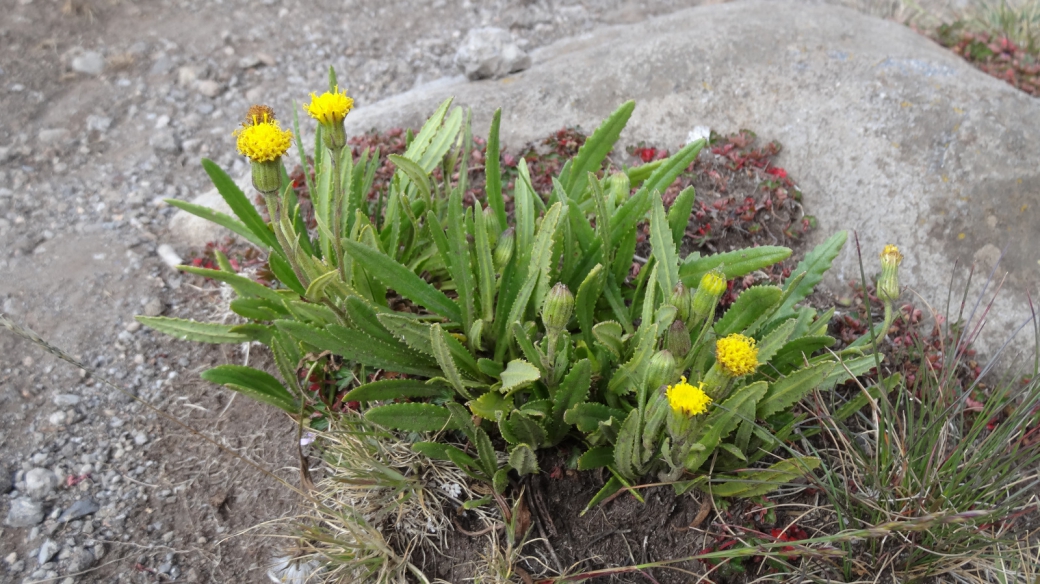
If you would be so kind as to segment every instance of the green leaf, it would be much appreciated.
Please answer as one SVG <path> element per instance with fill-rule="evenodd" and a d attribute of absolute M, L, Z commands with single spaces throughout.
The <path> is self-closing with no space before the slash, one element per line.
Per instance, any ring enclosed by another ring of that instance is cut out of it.
<path fill-rule="evenodd" d="M 592 346 L 594 338 L 592 332 L 594 324 L 595 307 L 597 302 L 602 294 L 606 278 L 606 274 L 601 264 L 597 264 L 589 273 L 579 287 L 576 296 L 575 305 L 577 319 L 587 346 Z"/>
<path fill-rule="evenodd" d="M 695 190 L 693 186 L 689 186 L 680 193 L 673 202 L 668 211 L 668 221 L 672 234 L 673 239 L 677 248 L 681 245 L 687 228 L 695 199 Z"/>
<path fill-rule="evenodd" d="M 538 447 L 544 444 L 546 436 L 545 431 L 540 424 L 524 412 L 514 410 L 510 415 L 508 419 L 503 418 L 498 425 L 504 439 L 512 444 L 519 444 L 521 443 L 532 444 Z"/>
<path fill-rule="evenodd" d="M 177 266 L 179 270 L 229 284 L 240 296 L 248 297 L 263 298 L 275 303 L 281 304 L 284 298 L 269 288 L 240 275 L 219 270 L 214 270 L 190 266 Z"/>
<path fill-rule="evenodd" d="M 459 394 L 468 399 L 472 399 L 472 396 L 466 388 L 446 342 L 444 337 L 448 334 L 436 323 L 431 326 L 430 333 L 431 346 L 438 364 L 448 380 Z"/>
<path fill-rule="evenodd" d="M 583 471 L 605 467 L 614 463 L 614 448 L 610 446 L 601 446 L 590 449 L 578 458 L 578 470 Z"/>
<path fill-rule="evenodd" d="M 477 285 L 473 275 L 469 244 L 467 240 L 466 215 L 463 210 L 462 201 L 462 195 L 459 189 L 452 189 L 449 196 L 448 207 L 447 236 L 450 251 L 449 258 L 449 271 L 455 284 L 458 301 L 463 317 L 462 324 L 465 330 L 469 330 L 474 320 L 474 294 Z"/>
<path fill-rule="evenodd" d="M 577 198 L 584 189 L 587 183 L 587 173 L 598 171 L 606 157 L 611 151 L 635 108 L 635 101 L 628 101 L 623 104 L 608 117 L 588 138 L 580 149 L 577 155 L 571 162 L 570 172 L 561 177 L 561 182 L 572 198 Z"/>
<path fill-rule="evenodd" d="M 801 363 L 815 352 L 820 349 L 831 346 L 837 341 L 833 338 L 828 336 L 814 337 L 806 336 L 791 340 L 784 345 L 774 356 L 774 361 L 778 363 Z"/>
<path fill-rule="evenodd" d="M 487 376 L 492 378 L 499 379 L 505 367 L 499 362 L 484 358 L 479 358 L 477 362 L 478 369 Z"/>
<path fill-rule="evenodd" d="M 731 279 L 745 275 L 759 269 L 769 266 L 785 259 L 791 255 L 791 250 L 785 247 L 771 246 L 763 246 L 755 248 L 749 248 L 702 257 L 698 257 L 693 254 L 688 256 L 679 270 L 679 274 L 682 281 L 687 287 L 696 288 L 704 274 L 717 267 L 722 266 L 726 279 Z"/>
<path fill-rule="evenodd" d="M 821 462 L 819 458 L 805 456 L 781 461 L 765 469 L 750 469 L 737 472 L 737 478 L 724 477 L 725 482 L 700 486 L 703 490 L 716 497 L 737 497 L 746 498 L 762 496 L 797 478 L 805 476 L 820 466 Z"/>
<path fill-rule="evenodd" d="M 705 140 L 701 139 L 688 144 L 670 157 L 660 166 L 654 172 L 644 183 L 642 188 L 651 194 L 655 192 L 664 193 L 667 189 L 681 173 L 685 171 L 696 158 L 705 144 Z"/>
<path fill-rule="evenodd" d="M 168 198 L 163 201 L 172 206 L 183 210 L 191 214 L 221 226 L 239 235 L 254 245 L 263 249 L 270 248 L 267 242 L 259 238 L 242 222 L 230 216 L 205 206 L 199 205 L 176 199 Z"/>
<path fill-rule="evenodd" d="M 797 323 L 794 319 L 789 319 L 768 334 L 757 344 L 758 352 L 757 360 L 761 363 L 768 363 L 782 346 L 786 343 Z"/>
<path fill-rule="evenodd" d="M 596 505 L 615 494 L 625 486 L 618 477 L 612 476 L 607 482 L 596 494 L 580 514 L 580 516 L 583 516 Z"/>
<path fill-rule="evenodd" d="M 641 412 L 637 409 L 633 409 L 629 413 L 619 430 L 614 450 L 614 456 L 615 468 L 619 474 L 630 480 L 635 480 L 643 473 L 640 466 L 641 430 Z"/>
<path fill-rule="evenodd" d="M 714 329 L 718 337 L 723 337 L 730 334 L 737 333 L 753 334 L 755 330 L 748 330 L 751 326 L 770 310 L 780 299 L 782 292 L 780 288 L 773 286 L 754 286 L 743 291 L 727 311 L 723 317 L 716 322 Z"/>
<path fill-rule="evenodd" d="M 244 334 L 232 332 L 233 325 L 225 325 L 217 323 L 207 323 L 168 317 L 148 317 L 139 315 L 134 318 L 142 324 L 165 334 L 184 340 L 209 343 L 241 343 L 250 339 Z"/>
<path fill-rule="evenodd" d="M 500 169 L 499 134 L 499 128 L 501 116 L 501 107 L 494 113 L 488 137 L 485 161 L 485 191 L 487 195 L 487 203 L 494 211 L 498 219 L 498 224 L 503 229 L 508 225 L 502 192 Z"/>
<path fill-rule="evenodd" d="M 409 144 L 404 157 L 406 157 L 414 161 L 419 161 L 431 142 L 441 129 L 448 110 L 454 98 L 448 98 L 438 106 L 437 110 L 430 116 L 419 132 L 412 140 Z M 423 167 L 426 172 L 432 171 L 433 167 L 428 168 Z"/>
<path fill-rule="evenodd" d="M 540 379 L 541 375 L 538 369 L 533 365 L 525 360 L 515 359 L 508 363 L 501 375 L 502 387 L 499 389 L 504 393 L 527 386 Z"/>
<path fill-rule="evenodd" d="M 476 428 L 474 432 L 474 438 L 473 442 L 477 449 L 479 462 L 484 473 L 489 477 L 493 476 L 498 469 L 498 463 L 494 448 L 488 435 L 482 428 Z"/>
<path fill-rule="evenodd" d="M 385 369 L 392 371 L 430 377 L 441 376 L 441 370 L 427 362 L 414 359 L 414 355 L 404 355 L 357 330 L 334 325 L 324 329 L 293 320 L 277 320 L 274 324 L 281 330 L 319 350 L 326 350 L 343 357 L 373 367 Z"/>
<path fill-rule="evenodd" d="M 757 417 L 762 420 L 793 405 L 804 397 L 822 382 L 835 366 L 835 363 L 823 363 L 818 365 L 800 370 L 771 384 L 766 394 L 757 404 Z"/>
<path fill-rule="evenodd" d="M 500 495 L 504 493 L 509 484 L 508 479 L 508 470 L 503 468 L 498 470 L 493 477 L 492 483 L 494 491 Z"/>
<path fill-rule="evenodd" d="M 567 423 L 577 427 L 582 432 L 588 433 L 596 430 L 599 426 L 599 422 L 605 422 L 613 418 L 618 420 L 618 424 L 624 419 L 626 415 L 623 411 L 598 403 L 579 403 L 566 411 L 564 415 L 564 419 Z"/>
<path fill-rule="evenodd" d="M 201 164 L 216 188 L 233 212 L 247 229 L 254 234 L 254 238 L 246 237 L 251 241 L 257 239 L 266 244 L 261 246 L 281 251 L 274 234 L 268 227 L 250 201 L 237 185 L 217 164 L 210 160 L 204 158 Z"/>
<path fill-rule="evenodd" d="M 584 402 L 588 397 L 591 381 L 592 366 L 588 359 L 582 359 L 575 364 L 563 379 L 553 398 L 553 416 L 562 422 L 566 411 L 578 404 Z"/>
<path fill-rule="evenodd" d="M 439 397 L 446 398 L 451 397 L 451 391 L 443 385 L 415 379 L 392 379 L 373 382 L 362 385 L 348 392 L 342 400 L 363 402 L 374 401 L 386 401 L 398 399 L 411 398 Z"/>
<path fill-rule="evenodd" d="M 277 253 L 273 253 L 268 256 L 268 262 L 272 272 L 278 281 L 297 294 L 301 296 L 305 296 L 305 289 L 289 263 L 283 256 Z"/>
<path fill-rule="evenodd" d="M 540 375 L 546 375 L 548 363 L 544 354 L 535 345 L 524 326 L 518 322 L 514 322 L 511 330 L 512 334 L 525 357 L 538 368 Z"/>
<path fill-rule="evenodd" d="M 615 211 L 611 221 L 611 241 L 620 241 L 627 232 L 635 228 L 651 208 L 653 203 L 653 194 L 644 189 L 640 189 L 636 194 L 631 197 L 620 207 Z"/>
<path fill-rule="evenodd" d="M 480 296 L 481 318 L 486 324 L 490 324 L 494 318 L 494 304 L 496 288 L 495 271 L 484 211 L 480 208 L 479 201 L 474 206 L 475 249 L 477 272 L 477 282 Z"/>
<path fill-rule="evenodd" d="M 624 346 L 622 325 L 614 321 L 605 321 L 597 324 L 592 328 L 592 333 L 598 344 L 612 353 L 615 359 L 620 359 Z"/>
<path fill-rule="evenodd" d="M 513 448 L 509 455 L 509 465 L 521 475 L 530 474 L 536 474 L 540 471 L 534 451 L 531 446 L 522 443 Z"/>
<path fill-rule="evenodd" d="M 749 406 L 758 403 L 767 390 L 767 384 L 763 381 L 758 381 L 736 391 L 711 413 L 706 423 L 706 429 L 696 443 L 701 448 L 692 450 L 684 462 L 685 468 L 690 471 L 696 471 L 710 456 L 719 443 L 735 429 L 742 420 L 739 413 L 747 410 Z"/>
<path fill-rule="evenodd" d="M 417 163 L 410 159 L 399 155 L 389 154 L 388 159 L 405 175 L 418 190 L 420 195 L 424 200 L 431 201 L 431 188 L 429 178 L 424 170 Z"/>
<path fill-rule="evenodd" d="M 866 355 L 866 356 L 850 359 L 842 359 L 842 364 L 834 368 L 824 379 L 820 384 L 821 390 L 827 390 L 833 388 L 837 383 L 841 383 L 851 378 L 849 372 L 854 376 L 858 376 L 864 374 L 876 366 L 876 359 L 874 355 Z M 879 354 L 880 359 L 883 360 L 884 356 Z"/>
<path fill-rule="evenodd" d="M 665 297 L 672 293 L 678 282 L 678 259 L 675 243 L 672 238 L 672 231 L 667 221 L 661 196 L 654 196 L 650 225 L 650 235 L 652 254 L 656 261 L 655 269 L 657 270 L 658 282 Z"/>
<path fill-rule="evenodd" d="M 513 409 L 513 396 L 507 397 L 500 393 L 491 391 L 482 395 L 478 398 L 467 402 L 467 405 L 472 413 L 482 418 L 493 422 L 497 421 L 500 411 L 504 416 Z"/>
<path fill-rule="evenodd" d="M 795 291 L 789 296 L 779 310 L 781 314 L 788 310 L 812 293 L 841 250 L 845 243 L 848 235 L 846 231 L 839 231 L 817 246 L 799 262 L 787 284 L 796 283 Z M 796 281 L 795 277 L 803 273 L 806 277 Z"/>
<path fill-rule="evenodd" d="M 454 322 L 462 323 L 462 313 L 457 304 L 406 267 L 377 250 L 357 242 L 344 239 L 343 244 L 354 260 L 363 265 L 366 271 L 387 286 L 395 290 L 404 297 Z"/>
<path fill-rule="evenodd" d="M 450 411 L 442 406 L 425 403 L 400 403 L 380 406 L 369 409 L 365 414 L 366 419 L 384 427 L 413 432 L 434 432 L 444 430 L 458 429 L 458 422 L 452 418 Z"/>
<path fill-rule="evenodd" d="M 460 453 L 465 454 L 460 450 L 454 446 L 438 442 L 432 442 L 421 441 L 410 444 L 413 450 L 433 460 L 448 461 L 452 461 L 452 459 L 447 452 L 452 449 L 458 450 Z"/>
<path fill-rule="evenodd" d="M 409 347 L 432 357 L 436 357 L 434 351 L 431 340 L 431 324 L 424 323 L 402 313 L 378 313 L 377 317 L 380 323 L 397 338 L 405 342 Z M 461 369 L 463 373 L 474 379 L 480 379 L 480 370 L 472 354 L 453 335 L 447 335 L 443 338 L 456 363 Z"/>
<path fill-rule="evenodd" d="M 258 401 L 272 405 L 292 414 L 299 414 L 299 405 L 293 397 L 277 379 L 268 373 L 244 366 L 234 365 L 222 365 L 206 371 L 201 374 L 202 378 L 214 383 L 226 386 Z"/>

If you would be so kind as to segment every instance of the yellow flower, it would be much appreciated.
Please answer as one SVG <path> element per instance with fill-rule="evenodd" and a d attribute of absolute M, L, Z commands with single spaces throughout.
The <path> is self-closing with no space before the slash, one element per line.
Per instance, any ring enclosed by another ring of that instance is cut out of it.
<path fill-rule="evenodd" d="M 727 288 L 727 282 L 721 270 L 712 270 L 704 274 L 700 282 L 699 288 L 703 288 L 707 292 L 713 296 L 720 296 Z"/>
<path fill-rule="evenodd" d="M 670 407 L 677 413 L 684 413 L 689 416 L 693 416 L 705 413 L 712 400 L 703 390 L 703 382 L 694 387 L 688 383 L 686 377 L 681 377 L 680 383 L 667 387 L 666 394 Z"/>
<path fill-rule="evenodd" d="M 894 245 L 888 244 L 884 248 L 880 256 L 883 266 L 898 266 L 901 262 L 903 258 L 902 254 L 899 251 L 898 247 Z"/>
<path fill-rule="evenodd" d="M 275 161 L 287 151 L 291 145 L 292 133 L 288 130 L 282 131 L 274 119 L 262 120 L 257 117 L 256 122 L 241 129 L 236 130 L 234 134 L 237 138 L 237 147 L 239 152 L 249 158 L 253 163 L 270 162 Z"/>
<path fill-rule="evenodd" d="M 735 333 L 717 341 L 717 361 L 725 373 L 732 377 L 740 377 L 752 373 L 759 364 L 757 360 L 758 350 L 755 339 Z"/>
<path fill-rule="evenodd" d="M 336 124 L 342 121 L 352 108 L 354 103 L 353 99 L 347 96 L 345 92 L 340 92 L 337 85 L 334 92 L 326 92 L 319 96 L 314 93 L 311 94 L 312 101 L 306 108 L 310 116 L 324 124 Z"/>

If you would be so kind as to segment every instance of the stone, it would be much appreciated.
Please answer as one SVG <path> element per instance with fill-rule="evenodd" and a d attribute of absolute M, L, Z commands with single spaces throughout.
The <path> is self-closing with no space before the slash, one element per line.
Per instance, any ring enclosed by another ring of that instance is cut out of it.
<path fill-rule="evenodd" d="M 158 154 L 178 154 L 180 151 L 180 146 L 171 128 L 163 128 L 152 131 L 149 140 L 149 144 Z"/>
<path fill-rule="evenodd" d="M 171 217 L 168 228 L 168 235 L 171 245 L 184 247 L 186 249 L 202 249 L 208 242 L 219 241 L 233 233 L 229 230 L 180 209 Z M 230 216 L 235 216 L 232 211 L 218 191 L 214 188 L 193 199 L 190 202 Z M 248 172 L 235 181 L 239 188 L 251 199 L 255 191 L 252 185 L 251 174 Z"/>
<path fill-rule="evenodd" d="M 68 572 L 75 574 L 90 569 L 95 564 L 96 560 L 95 555 L 85 548 L 78 548 L 73 551 L 69 560 L 68 568 Z"/>
<path fill-rule="evenodd" d="M 905 255 L 899 280 L 932 305 L 941 305 L 958 261 L 956 296 L 976 252 L 988 244 L 1007 250 L 995 279 L 1011 272 L 989 312 L 976 348 L 989 355 L 1030 315 L 1026 296 L 1040 297 L 1040 171 L 1035 158 L 1040 149 L 1040 101 L 981 71 L 912 29 L 837 6 L 790 0 L 752 0 L 685 9 L 623 28 L 611 27 L 537 50 L 532 68 L 507 80 L 479 83 L 443 80 L 353 111 L 345 123 L 348 136 L 374 128 L 419 127 L 443 100 L 454 95 L 456 105 L 472 108 L 474 132 L 485 134 L 495 108 L 502 107 L 501 141 L 514 149 L 574 124 L 589 132 L 624 101 L 634 99 L 638 105 L 618 144 L 629 145 L 643 141 L 671 149 L 680 146 L 697 126 L 708 126 L 725 135 L 749 127 L 763 140 L 778 140 L 784 148 L 777 161 L 802 188 L 806 213 L 816 217 L 819 225 L 805 243 L 817 244 L 841 229 L 857 230 L 868 276 L 879 273 L 877 255 L 886 243 L 897 244 Z M 842 296 L 849 294 L 848 281 L 860 279 L 856 248 L 849 238 L 823 285 Z M 1031 356 L 1033 341 L 1023 332 L 1011 346 Z M 968 298 L 978 297 L 981 278 L 975 277 Z M 999 229 L 991 229 L 984 219 L 995 215 Z M 916 295 L 905 291 L 904 300 L 917 302 Z"/>
<path fill-rule="evenodd" d="M 210 80 L 199 81 L 197 85 L 198 92 L 206 97 L 213 98 L 218 97 L 225 89 L 223 85 L 216 81 Z"/>
<path fill-rule="evenodd" d="M 65 523 L 96 513 L 100 508 L 99 504 L 90 498 L 85 498 L 76 501 L 58 517 L 58 523 Z"/>
<path fill-rule="evenodd" d="M 42 503 L 30 499 L 26 497 L 20 497 L 15 499 L 11 502 L 11 506 L 5 519 L 5 525 L 18 528 L 23 527 L 31 527 L 42 522 L 44 517 Z"/>
<path fill-rule="evenodd" d="M 514 42 L 511 34 L 504 29 L 492 27 L 471 29 L 455 56 L 455 63 L 468 79 L 473 80 L 504 77 L 508 74 L 524 70 L 531 66 L 531 57 Z"/>
<path fill-rule="evenodd" d="M 66 136 L 69 130 L 62 128 L 54 128 L 52 129 L 44 129 L 39 131 L 38 136 L 39 142 L 43 144 L 53 144 L 58 142 Z"/>
<path fill-rule="evenodd" d="M 110 128 L 113 121 L 111 117 L 92 115 L 86 117 L 86 125 L 88 130 L 95 130 L 101 133 L 105 132 Z"/>
<path fill-rule="evenodd" d="M 70 65 L 73 71 L 84 74 L 94 76 L 100 75 L 105 69 L 105 57 L 96 51 L 86 51 L 72 58 Z"/>
<path fill-rule="evenodd" d="M 34 500 L 42 500 L 50 496 L 54 492 L 58 485 L 58 479 L 54 472 L 48 469 L 36 467 L 25 473 L 25 493 Z"/>
<path fill-rule="evenodd" d="M 53 405 L 60 407 L 68 407 L 78 405 L 81 401 L 81 397 L 73 394 L 55 394 L 52 398 Z"/>
<path fill-rule="evenodd" d="M 47 538 L 39 549 L 37 557 L 38 564 L 42 566 L 51 560 L 60 550 L 60 545 L 51 539 Z"/>
<path fill-rule="evenodd" d="M 9 468 L 0 464 L 0 495 L 4 495 L 8 493 L 12 490 L 14 485 L 13 476 Z"/>
<path fill-rule="evenodd" d="M 160 316 L 162 313 L 164 308 L 161 300 L 157 298 L 151 298 L 144 304 L 143 313 L 145 316 L 152 317 Z"/>

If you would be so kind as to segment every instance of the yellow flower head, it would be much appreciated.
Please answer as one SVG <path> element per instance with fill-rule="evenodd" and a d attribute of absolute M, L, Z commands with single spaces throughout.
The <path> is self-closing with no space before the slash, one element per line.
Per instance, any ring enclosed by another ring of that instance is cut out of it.
<path fill-rule="evenodd" d="M 755 339 L 735 333 L 727 336 L 717 341 L 717 351 L 716 355 L 717 361 L 725 373 L 732 377 L 741 377 L 753 372 L 759 364 L 757 360 L 758 350 Z"/>
<path fill-rule="evenodd" d="M 712 400 L 703 390 L 703 382 L 694 387 L 688 383 L 686 377 L 681 377 L 680 383 L 667 387 L 666 394 L 670 407 L 677 413 L 683 413 L 689 416 L 693 416 L 705 413 Z"/>
<path fill-rule="evenodd" d="M 256 123 L 237 130 L 233 133 L 237 138 L 237 147 L 239 152 L 249 158 L 254 163 L 270 162 L 276 160 L 288 150 L 291 144 L 292 134 L 289 130 L 281 130 L 277 122 L 273 118 L 266 121 L 257 118 Z"/>
<path fill-rule="evenodd" d="M 324 124 L 337 124 L 342 121 L 352 108 L 354 103 L 353 99 L 347 96 L 345 92 L 340 92 L 337 85 L 334 92 L 326 92 L 319 96 L 314 93 L 311 94 L 312 101 L 306 108 L 310 116 Z"/>
<path fill-rule="evenodd" d="M 727 282 L 721 270 L 713 270 L 704 274 L 700 283 L 700 288 L 704 288 L 705 291 L 716 297 L 720 296 L 727 288 Z"/>
<path fill-rule="evenodd" d="M 885 246 L 880 256 L 883 266 L 899 266 L 903 258 L 897 246 L 889 244 Z"/>

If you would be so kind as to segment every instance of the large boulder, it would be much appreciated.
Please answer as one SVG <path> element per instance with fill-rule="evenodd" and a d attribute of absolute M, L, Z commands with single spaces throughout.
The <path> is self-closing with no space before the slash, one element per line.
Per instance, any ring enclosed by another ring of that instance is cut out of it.
<path fill-rule="evenodd" d="M 961 281 L 972 261 L 980 263 L 974 282 L 982 282 L 1002 249 L 1007 249 L 997 274 L 1010 273 L 988 314 L 980 345 L 984 351 L 998 347 L 1029 314 L 1026 294 L 1040 294 L 1040 101 L 982 73 L 927 38 L 897 23 L 880 20 L 843 7 L 794 1 L 753 0 L 688 9 L 626 27 L 611 27 L 534 52 L 530 70 L 496 81 L 445 80 L 356 110 L 348 118 L 348 133 L 397 126 L 417 127 L 448 95 L 473 110 L 475 131 L 485 132 L 494 109 L 502 106 L 502 143 L 516 147 L 565 126 L 579 125 L 588 131 L 625 100 L 637 99 L 637 107 L 621 142 L 644 140 L 674 148 L 684 142 L 694 126 L 707 125 L 722 133 L 748 128 L 785 146 L 779 162 L 801 183 L 808 212 L 818 218 L 817 242 L 842 228 L 858 232 L 868 275 L 877 271 L 877 254 L 886 243 L 898 244 L 906 256 L 901 272 L 910 299 L 943 309 L 954 272 Z M 859 278 L 856 248 L 849 242 L 826 283 L 846 294 L 848 280 Z M 1034 342 L 1026 329 L 1013 345 L 1023 349 Z"/>

